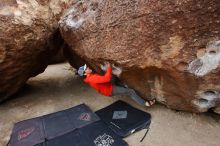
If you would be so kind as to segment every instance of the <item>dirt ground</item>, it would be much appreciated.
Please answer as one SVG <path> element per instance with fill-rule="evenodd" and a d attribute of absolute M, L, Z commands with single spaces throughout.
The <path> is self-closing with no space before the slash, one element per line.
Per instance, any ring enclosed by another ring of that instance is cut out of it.
<path fill-rule="evenodd" d="M 150 128 L 151 128 L 148 134 L 142 143 L 139 142 L 145 133 L 145 129 L 124 139 L 126 140 L 130 146 L 220 146 L 220 119 L 218 115 L 210 114 L 195 114 L 175 111 L 167 108 L 162 105 L 157 104 L 150 108 L 141 107 L 127 97 L 117 97 L 111 98 L 100 95 L 88 86 L 84 84 L 81 78 L 75 75 L 68 64 L 64 63 L 65 64 L 52 65 L 47 68 L 45 72 L 29 80 L 27 86 L 17 95 L 12 99 L 0 105 L 0 146 L 5 146 L 9 138 L 14 124 L 19 121 L 43 115 L 65 109 L 75 106 L 81 103 L 85 103 L 94 111 L 95 111 L 108 105 L 119 99 L 123 100 L 138 108 L 151 113 L 152 117 L 152 122 Z"/>

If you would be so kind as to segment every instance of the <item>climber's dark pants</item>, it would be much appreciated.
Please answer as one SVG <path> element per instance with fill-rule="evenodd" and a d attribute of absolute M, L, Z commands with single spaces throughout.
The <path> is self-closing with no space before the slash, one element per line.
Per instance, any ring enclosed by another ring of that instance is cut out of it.
<path fill-rule="evenodd" d="M 117 84 L 116 86 L 116 81 L 119 79 L 114 76 L 113 75 L 111 81 L 113 85 L 113 91 L 111 96 L 116 96 L 125 95 L 131 97 L 133 100 L 142 105 L 146 105 L 145 104 L 146 101 L 136 94 L 136 93 L 133 89 L 122 87 L 124 86 L 120 86 Z"/>

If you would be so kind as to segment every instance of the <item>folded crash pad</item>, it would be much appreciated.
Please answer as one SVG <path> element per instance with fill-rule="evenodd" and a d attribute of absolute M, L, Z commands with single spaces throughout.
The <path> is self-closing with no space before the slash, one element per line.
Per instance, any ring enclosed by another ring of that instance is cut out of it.
<path fill-rule="evenodd" d="M 122 137 L 125 137 L 133 133 L 142 129 L 149 128 L 151 121 L 151 116 L 150 114 L 135 108 L 128 104 L 124 102 L 119 100 L 112 104 L 104 108 L 97 111 L 96 113 L 108 126 L 110 128 L 118 135 Z"/>
<path fill-rule="evenodd" d="M 63 135 L 75 130 L 75 129 L 84 127 L 85 126 L 97 121 L 100 120 L 98 116 L 89 109 L 85 104 L 82 104 L 75 107 L 65 110 L 51 114 L 36 118 L 16 123 L 13 129 L 11 137 L 9 144 L 9 146 L 33 146 L 39 144 L 40 144 L 46 141 Z"/>
<path fill-rule="evenodd" d="M 75 107 L 59 112 L 48 115 L 42 116 L 44 128 L 45 134 L 45 138 L 48 139 L 52 139 L 56 137 L 72 131 L 76 129 L 76 128 L 80 128 L 94 122 L 99 120 L 99 117 L 89 109 L 90 108 L 83 104 L 82 104 Z"/>
<path fill-rule="evenodd" d="M 63 135 L 47 141 L 36 146 L 128 146 L 126 142 L 124 141 L 111 130 L 101 121 L 98 121 L 81 128 L 80 128 L 68 133 Z"/>

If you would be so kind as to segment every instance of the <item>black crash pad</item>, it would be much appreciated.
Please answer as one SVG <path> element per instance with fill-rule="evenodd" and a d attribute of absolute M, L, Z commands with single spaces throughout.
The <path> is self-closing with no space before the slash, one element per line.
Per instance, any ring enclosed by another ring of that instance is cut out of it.
<path fill-rule="evenodd" d="M 150 114 L 135 108 L 128 104 L 124 102 L 119 100 L 112 104 L 104 108 L 97 111 L 96 113 L 116 134 L 122 137 L 125 137 L 133 133 L 142 129 L 149 128 L 151 121 L 151 116 Z"/>
<path fill-rule="evenodd" d="M 76 128 L 80 128 L 85 126 L 89 124 L 99 120 L 99 117 L 89 109 L 86 105 L 82 104 L 75 107 L 71 108 L 70 109 L 55 113 L 49 115 L 43 116 L 43 122 L 45 134 L 45 138 L 48 139 L 52 139 L 56 137 L 72 131 L 76 129 Z"/>
<path fill-rule="evenodd" d="M 43 142 L 63 135 L 75 130 L 75 129 L 80 128 L 81 128 L 92 123 L 100 120 L 98 116 L 89 109 L 85 104 L 82 104 L 75 107 L 65 110 L 51 114 L 36 118 L 28 120 L 23 121 L 18 123 L 14 126 L 9 144 L 9 146 L 34 146 L 34 145 L 43 143 Z"/>
<path fill-rule="evenodd" d="M 128 144 L 124 141 L 111 130 L 101 121 L 98 121 L 93 123 L 79 129 L 77 129 L 71 132 L 58 137 L 47 141 L 35 146 L 128 146 Z"/>

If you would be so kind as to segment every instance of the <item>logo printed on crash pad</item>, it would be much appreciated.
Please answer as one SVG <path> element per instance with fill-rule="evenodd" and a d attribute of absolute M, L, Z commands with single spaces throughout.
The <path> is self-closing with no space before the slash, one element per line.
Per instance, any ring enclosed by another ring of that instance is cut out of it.
<path fill-rule="evenodd" d="M 90 121 L 91 119 L 91 117 L 89 113 L 82 113 L 79 118 L 81 120 L 86 121 Z"/>
<path fill-rule="evenodd" d="M 114 139 L 109 135 L 108 136 L 105 132 L 104 134 L 97 137 L 94 141 L 95 145 L 98 146 L 110 146 L 114 143 Z"/>
<path fill-rule="evenodd" d="M 33 133 L 35 129 L 36 128 L 33 127 L 29 128 L 22 130 L 18 132 L 18 137 L 17 138 L 19 141 L 27 137 L 32 133 Z"/>
<path fill-rule="evenodd" d="M 114 111 L 112 119 L 123 119 L 127 118 L 128 113 L 126 112 L 128 111 Z"/>

